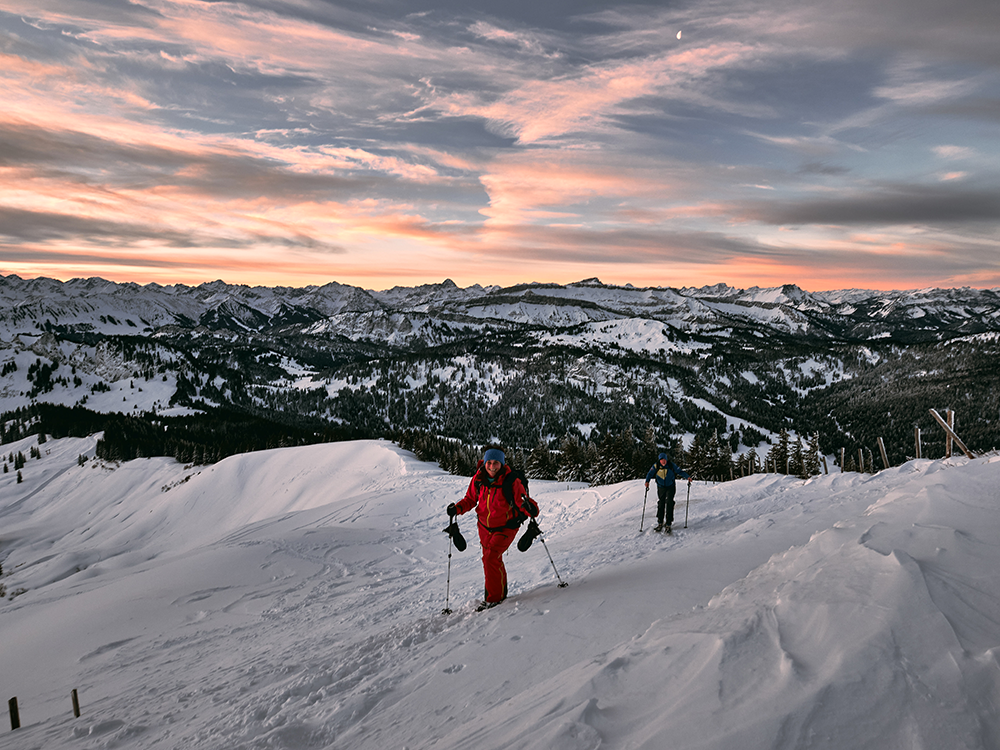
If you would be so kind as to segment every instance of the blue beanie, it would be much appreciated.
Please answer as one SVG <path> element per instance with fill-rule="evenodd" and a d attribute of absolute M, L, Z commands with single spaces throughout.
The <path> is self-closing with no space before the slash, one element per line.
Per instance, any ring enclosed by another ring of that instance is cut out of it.
<path fill-rule="evenodd" d="M 669 460 L 668 455 L 665 453 L 660 453 L 658 457 L 658 459 L 662 459 Z"/>
<path fill-rule="evenodd" d="M 505 455 L 500 449 L 493 448 L 486 451 L 484 455 L 484 461 L 498 461 L 502 464 L 505 464 Z"/>

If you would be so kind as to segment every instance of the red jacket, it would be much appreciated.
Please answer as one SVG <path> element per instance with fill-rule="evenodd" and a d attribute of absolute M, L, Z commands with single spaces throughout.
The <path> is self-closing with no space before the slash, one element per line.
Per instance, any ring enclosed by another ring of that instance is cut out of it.
<path fill-rule="evenodd" d="M 480 462 L 479 468 L 471 480 L 465 496 L 456 505 L 457 512 L 462 515 L 476 507 L 479 523 L 491 531 L 505 527 L 516 515 L 502 492 L 503 479 L 512 471 L 508 465 L 502 466 L 496 477 L 491 479 Z M 514 478 L 513 483 L 513 493 L 515 504 L 525 515 L 533 517 L 538 514 L 537 505 L 529 499 L 520 479 Z"/>

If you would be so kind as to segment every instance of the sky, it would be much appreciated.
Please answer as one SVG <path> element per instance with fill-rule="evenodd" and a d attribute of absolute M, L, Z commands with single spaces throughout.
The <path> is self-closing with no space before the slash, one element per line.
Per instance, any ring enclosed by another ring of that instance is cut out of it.
<path fill-rule="evenodd" d="M 99 276 L 116 281 L 304 286 L 335 281 L 375 290 L 452 280 L 461 286 L 600 279 L 606 283 L 680 287 L 725 283 L 741 288 L 795 283 L 809 290 L 1000 286 L 1000 4 L 993 0 L 821 0 L 642 2 L 427 0 L 252 0 L 240 3 L 175 0 L 0 0 L 0 273 L 61 278 Z"/>

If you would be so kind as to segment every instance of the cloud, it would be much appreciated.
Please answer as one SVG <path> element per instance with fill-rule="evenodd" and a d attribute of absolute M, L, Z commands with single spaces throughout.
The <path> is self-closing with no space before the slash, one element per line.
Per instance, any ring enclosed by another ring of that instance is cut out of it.
<path fill-rule="evenodd" d="M 684 101 L 716 109 L 762 114 L 761 107 L 748 108 L 741 104 L 711 99 L 707 83 L 703 90 L 696 84 L 714 69 L 734 65 L 751 53 L 751 48 L 738 44 L 727 44 L 628 61 L 615 61 L 586 68 L 574 76 L 526 82 L 494 103 L 469 106 L 464 112 L 485 118 L 498 132 L 516 138 L 519 144 L 527 144 L 581 140 L 583 132 L 599 138 L 622 130 L 621 118 L 629 114 L 647 112 L 650 98 Z"/>
<path fill-rule="evenodd" d="M 121 248 L 138 248 L 144 250 L 151 243 L 164 248 L 200 248 L 205 247 L 233 249 L 266 245 L 281 247 L 292 247 L 343 253 L 343 249 L 295 231 L 284 233 L 271 234 L 260 229 L 245 230 L 241 236 L 218 232 L 213 234 L 203 228 L 195 231 L 181 231 L 158 225 L 122 220 L 0 207 L 0 236 L 11 242 L 43 243 L 54 240 L 71 242 L 79 246 L 96 245 Z"/>
<path fill-rule="evenodd" d="M 745 215 L 748 219 L 776 225 L 901 225 L 950 224 L 972 222 L 996 223 L 1000 214 L 1000 192 L 990 189 L 973 190 L 948 187 L 921 187 L 898 186 L 847 196 L 808 200 L 750 203 L 745 206 Z"/>
<path fill-rule="evenodd" d="M 550 50 L 555 40 L 547 38 L 535 31 L 511 31 L 482 20 L 478 20 L 469 27 L 469 31 L 475 36 L 481 39 L 513 47 L 525 54 L 556 58 L 560 56 L 559 52 Z"/>
<path fill-rule="evenodd" d="M 887 82 L 883 85 L 875 87 L 872 92 L 874 96 L 889 100 L 898 105 L 912 107 L 924 107 L 944 101 L 966 97 L 975 92 L 982 82 L 973 77 L 957 77 L 943 78 L 936 68 L 923 61 L 913 60 L 897 60 L 888 71 Z"/>
<path fill-rule="evenodd" d="M 447 186 L 451 179 L 440 179 L 435 168 L 409 160 L 402 155 L 378 154 L 358 148 L 314 148 L 277 146 L 255 139 L 168 133 L 151 128 L 120 128 L 118 133 L 101 134 L 103 123 L 99 119 L 77 118 L 77 124 L 91 131 L 58 129 L 23 121 L 4 121 L 0 116 L 0 165 L 10 168 L 39 169 L 38 174 L 51 178 L 58 176 L 76 183 L 92 183 L 97 172 L 105 185 L 133 189 L 155 186 L 162 191 L 178 188 L 221 198 L 270 196 L 280 203 L 319 197 L 354 197 L 391 189 L 389 184 L 403 182 L 425 183 L 438 181 Z"/>
<path fill-rule="evenodd" d="M 694 166 L 680 161 L 650 155 L 619 153 L 611 155 L 600 151 L 531 149 L 498 158 L 484 165 L 480 178 L 490 203 L 479 211 L 488 218 L 488 225 L 506 225 L 544 223 L 553 219 L 573 220 L 595 224 L 623 221 L 622 212 L 655 209 L 663 217 L 678 200 L 688 204 L 691 190 L 704 185 L 704 178 Z"/>
<path fill-rule="evenodd" d="M 957 160 L 962 159 L 969 159 L 976 156 L 976 151 L 971 148 L 963 146 L 947 145 L 942 145 L 931 148 L 935 155 L 943 159 Z"/>
<path fill-rule="evenodd" d="M 77 216 L 52 212 L 30 211 L 0 206 L 0 235 L 10 241 L 20 241 L 35 242 L 72 237 L 88 244 L 103 244 L 126 245 L 145 240 L 155 239 L 157 243 L 170 247 L 195 247 L 199 243 L 187 233 L 159 231 L 155 228 L 129 222 Z"/>
<path fill-rule="evenodd" d="M 810 174 L 835 176 L 844 175 L 850 172 L 849 168 L 841 166 L 827 164 L 822 162 L 812 161 L 803 164 L 799 169 L 799 174 Z"/>
<path fill-rule="evenodd" d="M 1000 99 L 986 96 L 970 96 L 960 101 L 938 103 L 926 109 L 928 113 L 950 118 L 981 120 L 993 123 L 1000 123 Z"/>
<path fill-rule="evenodd" d="M 662 229 L 618 228 L 604 230 L 574 227 L 549 226 L 544 228 L 513 227 L 495 231 L 487 235 L 487 246 L 514 257 L 534 261 L 601 264 L 605 266 L 626 265 L 635 266 L 680 263 L 705 267 L 725 264 L 741 254 L 760 255 L 763 249 L 759 243 L 716 232 L 679 232 Z M 615 252 L 609 253 L 608 248 L 615 248 Z"/>

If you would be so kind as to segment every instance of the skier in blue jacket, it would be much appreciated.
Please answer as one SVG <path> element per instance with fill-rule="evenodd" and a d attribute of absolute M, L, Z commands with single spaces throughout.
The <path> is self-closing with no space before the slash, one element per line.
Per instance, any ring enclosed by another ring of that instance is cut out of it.
<path fill-rule="evenodd" d="M 650 479 L 655 479 L 657 487 L 658 502 L 657 509 L 657 525 L 654 530 L 671 533 L 675 503 L 676 485 L 675 481 L 676 477 L 687 478 L 690 485 L 691 477 L 685 471 L 671 461 L 666 453 L 660 453 L 657 462 L 652 465 L 645 478 L 645 486 L 648 491 Z"/>

